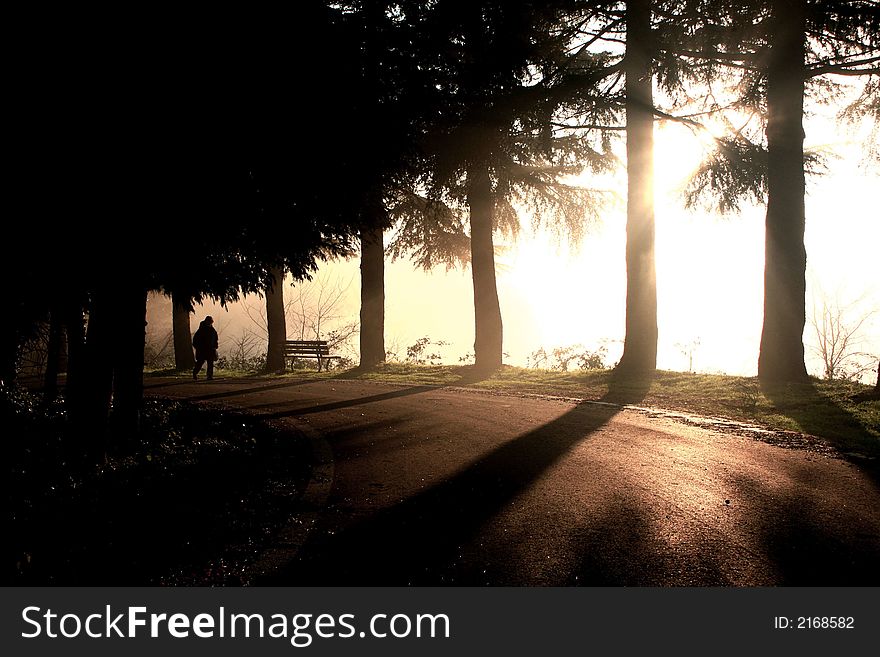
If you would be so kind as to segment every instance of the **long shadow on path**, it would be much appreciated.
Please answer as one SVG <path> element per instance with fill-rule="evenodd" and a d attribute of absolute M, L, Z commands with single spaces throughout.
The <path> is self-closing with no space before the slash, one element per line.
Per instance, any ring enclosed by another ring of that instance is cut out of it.
<path fill-rule="evenodd" d="M 846 506 L 837 511 L 847 519 L 830 522 L 826 511 L 817 504 L 810 504 L 810 490 L 774 491 L 758 478 L 739 476 L 736 481 L 738 489 L 749 493 L 756 498 L 773 499 L 773 510 L 756 523 L 756 536 L 775 572 L 777 583 L 783 586 L 877 586 L 880 582 L 880 535 L 870 519 L 856 514 L 847 514 Z"/>
<path fill-rule="evenodd" d="M 813 435 L 826 437 L 835 447 L 880 485 L 880 442 L 875 436 L 871 435 L 859 419 L 851 411 L 837 403 L 833 398 L 821 393 L 813 382 L 801 384 L 779 384 L 761 383 L 762 393 L 775 405 L 777 411 L 795 421 L 803 432 Z M 863 395 L 859 403 L 876 403 L 874 395 Z"/>
<path fill-rule="evenodd" d="M 620 411 L 618 406 L 586 404 L 576 407 L 551 422 L 505 443 L 442 482 L 331 535 L 326 533 L 313 535 L 296 560 L 276 575 L 260 583 L 308 585 L 420 585 L 449 583 L 454 577 L 455 584 L 478 583 L 476 573 L 468 573 L 469 565 L 459 563 L 461 547 L 477 536 L 486 523 L 577 445 L 586 440 Z M 640 401 L 648 389 L 649 380 L 625 389 L 613 384 L 606 401 L 633 403 Z"/>
<path fill-rule="evenodd" d="M 413 386 L 401 389 L 379 394 L 308 406 L 299 406 L 294 408 L 278 410 L 277 412 L 260 414 L 262 419 L 281 419 L 287 417 L 334 411 L 370 403 L 380 402 L 443 389 L 435 386 Z M 265 408 L 276 408 L 280 405 L 276 401 L 271 403 L 249 406 L 250 410 Z"/>
<path fill-rule="evenodd" d="M 265 385 L 260 385 L 237 389 L 203 394 L 197 396 L 187 397 L 187 401 L 207 401 L 221 399 L 273 390 L 288 388 L 304 385 L 316 382 L 313 380 L 306 379 L 302 380 L 287 381 L 280 383 Z"/>
<path fill-rule="evenodd" d="M 821 393 L 814 382 L 791 384 L 777 384 L 761 382 L 761 389 L 764 394 L 774 405 L 778 412 L 794 420 L 804 432 L 829 438 L 839 444 L 842 448 L 851 447 L 869 450 L 873 448 L 874 456 L 880 456 L 880 450 L 875 439 L 870 439 L 864 426 L 854 414 L 831 397 Z M 853 435 L 864 434 L 864 444 L 858 444 L 853 439 Z M 875 399 L 873 395 L 863 396 L 861 401 L 871 403 Z"/>

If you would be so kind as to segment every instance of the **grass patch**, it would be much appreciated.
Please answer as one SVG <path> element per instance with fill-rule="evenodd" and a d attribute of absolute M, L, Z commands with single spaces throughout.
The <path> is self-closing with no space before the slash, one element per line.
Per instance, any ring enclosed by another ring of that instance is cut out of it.
<path fill-rule="evenodd" d="M 762 384 L 755 378 L 718 375 L 660 371 L 648 382 L 614 379 L 612 370 L 598 370 L 565 372 L 505 366 L 488 377 L 477 376 L 472 366 L 420 365 L 405 363 L 385 363 L 375 371 L 365 372 L 355 369 L 319 373 L 314 370 L 296 370 L 282 375 L 288 378 L 321 380 L 328 379 L 370 380 L 402 385 L 456 386 L 514 394 L 542 395 L 587 400 L 621 402 L 749 422 L 771 429 L 804 433 L 824 438 L 841 451 L 880 457 L 880 400 L 871 387 L 850 382 L 814 380 L 809 383 L 773 386 Z M 247 373 L 221 370 L 217 376 L 255 376 Z"/>

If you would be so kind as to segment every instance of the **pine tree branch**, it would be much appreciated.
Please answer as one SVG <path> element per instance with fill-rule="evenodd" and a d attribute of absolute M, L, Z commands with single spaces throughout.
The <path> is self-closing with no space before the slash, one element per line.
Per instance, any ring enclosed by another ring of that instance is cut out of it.
<path fill-rule="evenodd" d="M 827 74 L 849 76 L 876 75 L 880 75 L 880 67 L 866 68 L 850 68 L 850 65 L 839 64 L 841 65 L 825 65 L 813 68 L 807 69 L 806 76 L 808 78 L 816 77 Z M 875 57 L 875 61 L 880 59 Z"/>
<path fill-rule="evenodd" d="M 625 126 L 614 126 L 594 124 L 584 124 L 572 125 L 556 122 L 551 122 L 550 126 L 558 128 L 577 130 L 591 130 L 614 131 L 624 131 L 626 130 Z"/>
<path fill-rule="evenodd" d="M 609 43 L 613 43 L 625 45 L 627 41 L 623 38 L 618 38 L 607 36 L 608 31 L 600 33 L 592 32 L 583 32 L 583 34 L 593 37 L 589 45 L 591 45 L 597 41 L 601 41 Z M 619 34 L 621 33 L 616 31 L 612 34 Z"/>
<path fill-rule="evenodd" d="M 835 64 L 830 61 L 836 58 L 831 58 L 824 61 L 823 66 L 831 66 L 854 67 L 880 62 L 880 54 L 875 56 L 867 57 L 860 59 L 853 59 L 849 61 L 846 61 Z"/>
<path fill-rule="evenodd" d="M 808 62 L 808 66 L 817 65 L 830 65 L 857 66 L 871 63 L 880 60 L 880 55 L 877 55 L 880 49 L 876 48 L 870 48 L 857 52 L 821 57 L 817 56 L 816 62 Z"/>
<path fill-rule="evenodd" d="M 825 43 L 833 42 L 839 44 L 845 44 L 859 48 L 863 48 L 867 45 L 862 41 L 856 39 L 852 39 L 839 35 L 834 35 L 832 36 L 825 32 L 814 30 L 808 30 L 806 35 L 820 42 Z M 877 50 L 875 48 L 871 50 Z"/>
<path fill-rule="evenodd" d="M 651 110 L 656 117 L 662 119 L 671 121 L 685 125 L 691 128 L 695 128 L 701 130 L 707 130 L 703 124 L 699 122 L 683 116 L 675 116 L 661 110 L 652 106 Z"/>
<path fill-rule="evenodd" d="M 758 56 L 754 53 L 742 52 L 728 52 L 712 51 L 706 52 L 690 50 L 679 50 L 671 48 L 661 48 L 661 52 L 666 52 L 683 57 L 693 59 L 714 60 L 722 63 L 739 64 L 745 65 L 746 62 L 756 61 Z"/>

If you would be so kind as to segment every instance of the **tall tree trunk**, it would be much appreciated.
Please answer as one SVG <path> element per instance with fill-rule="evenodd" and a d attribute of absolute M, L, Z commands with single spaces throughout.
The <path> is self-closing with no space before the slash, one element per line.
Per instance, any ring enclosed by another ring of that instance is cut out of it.
<path fill-rule="evenodd" d="M 147 292 L 144 286 L 120 273 L 118 281 L 104 285 L 93 291 L 88 315 L 88 324 L 84 345 L 82 341 L 82 309 L 73 304 L 65 310 L 70 358 L 68 381 L 68 397 L 71 419 L 77 440 L 68 447 L 69 458 L 91 463 L 102 462 L 107 456 L 112 431 L 114 451 L 127 448 L 135 439 L 138 431 L 143 399 L 143 378 Z"/>
<path fill-rule="evenodd" d="M 627 5 L 626 25 L 627 33 L 627 47 L 625 59 L 626 83 L 626 143 L 628 184 L 627 203 L 627 220 L 626 269 L 627 273 L 626 326 L 624 349 L 618 368 L 621 372 L 636 374 L 653 372 L 656 367 L 658 331 L 657 324 L 657 311 L 653 169 L 653 106 L 651 60 L 651 0 L 631 0 Z"/>
<path fill-rule="evenodd" d="M 80 465 L 94 465 L 104 454 L 104 435 L 97 429 L 90 428 L 88 405 L 90 396 L 91 370 L 89 366 L 89 350 L 86 343 L 85 317 L 82 299 L 72 294 L 63 301 L 62 310 L 68 352 L 67 373 L 64 390 L 66 406 L 72 431 L 72 438 L 66 441 L 64 448 L 65 457 L 68 463 Z"/>
<path fill-rule="evenodd" d="M 880 391 L 880 362 L 878 362 L 877 378 L 876 382 L 875 387 L 876 390 Z"/>
<path fill-rule="evenodd" d="M 471 260 L 474 295 L 475 323 L 475 363 L 477 369 L 489 371 L 498 369 L 502 363 L 503 327 L 497 290 L 493 242 L 494 206 L 488 168 L 485 163 L 472 165 L 468 170 L 468 188 L 467 197 L 470 214 L 471 242 Z"/>
<path fill-rule="evenodd" d="M 69 370 L 69 349 L 66 325 L 66 319 L 63 312 L 59 313 L 60 335 L 60 339 L 58 355 L 58 374 L 67 374 Z"/>
<path fill-rule="evenodd" d="M 67 374 L 64 388 L 66 405 L 70 419 L 74 427 L 82 424 L 81 420 L 85 405 L 87 361 L 84 314 L 81 302 L 70 299 L 66 299 L 63 305 L 63 320 L 66 337 L 67 349 Z M 77 455 L 77 447 L 68 444 L 68 455 L 72 461 Z"/>
<path fill-rule="evenodd" d="M 102 462 L 106 457 L 108 441 L 109 420 L 113 383 L 113 366 L 115 293 L 105 286 L 92 292 L 89 308 L 84 354 L 84 363 L 79 373 L 81 378 L 75 385 L 75 395 L 71 400 L 71 419 L 78 435 L 77 456 L 89 463 Z"/>
<path fill-rule="evenodd" d="M 19 310 L 13 305 L 9 311 L 10 315 L 0 322 L 0 384 L 4 387 L 13 385 L 17 374 L 17 364 L 20 339 L 20 335 L 17 323 L 14 318 L 18 316 Z"/>
<path fill-rule="evenodd" d="M 192 342 L 192 336 L 190 320 L 191 313 L 190 306 L 190 299 L 184 299 L 177 293 L 172 293 L 173 336 L 175 363 L 175 370 L 192 372 L 195 363 Z"/>
<path fill-rule="evenodd" d="M 143 381 L 147 291 L 144 287 L 133 285 L 125 287 L 119 291 L 116 307 L 116 324 L 113 336 L 113 410 L 112 414 L 113 446 L 116 450 L 126 451 L 135 441 L 140 428 L 140 420 L 143 403 Z"/>
<path fill-rule="evenodd" d="M 63 333 L 63 328 L 60 313 L 57 307 L 53 307 L 50 311 L 46 367 L 44 375 L 44 390 L 47 399 L 55 398 L 58 390 L 58 378 L 60 363 Z"/>
<path fill-rule="evenodd" d="M 286 366 L 284 354 L 284 343 L 286 339 L 286 322 L 283 292 L 284 272 L 282 268 L 278 267 L 272 270 L 273 282 L 266 290 L 266 311 L 268 339 L 266 371 L 279 373 L 284 371 Z"/>
<path fill-rule="evenodd" d="M 360 341 L 360 367 L 364 369 L 372 369 L 385 360 L 384 327 L 384 302 L 384 257 L 383 232 L 381 228 L 363 231 L 361 235 L 361 262 L 360 266 L 361 278 Z M 385 212 L 384 205 L 380 211 Z"/>
<path fill-rule="evenodd" d="M 758 366 L 759 379 L 772 381 L 804 381 L 808 379 L 804 358 L 803 333 L 805 325 L 806 255 L 804 243 L 805 223 L 803 127 L 806 9 L 804 0 L 772 0 L 774 19 L 768 66 L 768 120 L 767 129 L 768 151 L 768 200 L 765 229 L 764 318 Z"/>

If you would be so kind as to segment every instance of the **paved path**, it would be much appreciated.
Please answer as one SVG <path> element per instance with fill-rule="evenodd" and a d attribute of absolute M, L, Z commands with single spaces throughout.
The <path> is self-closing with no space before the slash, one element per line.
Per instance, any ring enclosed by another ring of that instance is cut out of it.
<path fill-rule="evenodd" d="M 747 437 L 699 427 L 614 406 L 421 386 L 405 387 L 353 380 L 221 379 L 209 383 L 151 379 L 146 393 L 227 405 L 280 421 L 309 438 L 315 455 L 314 477 L 274 548 L 261 560 L 262 583 L 295 584 L 454 585 L 880 585 L 880 488 L 875 474 L 818 450 L 781 448 Z"/>

